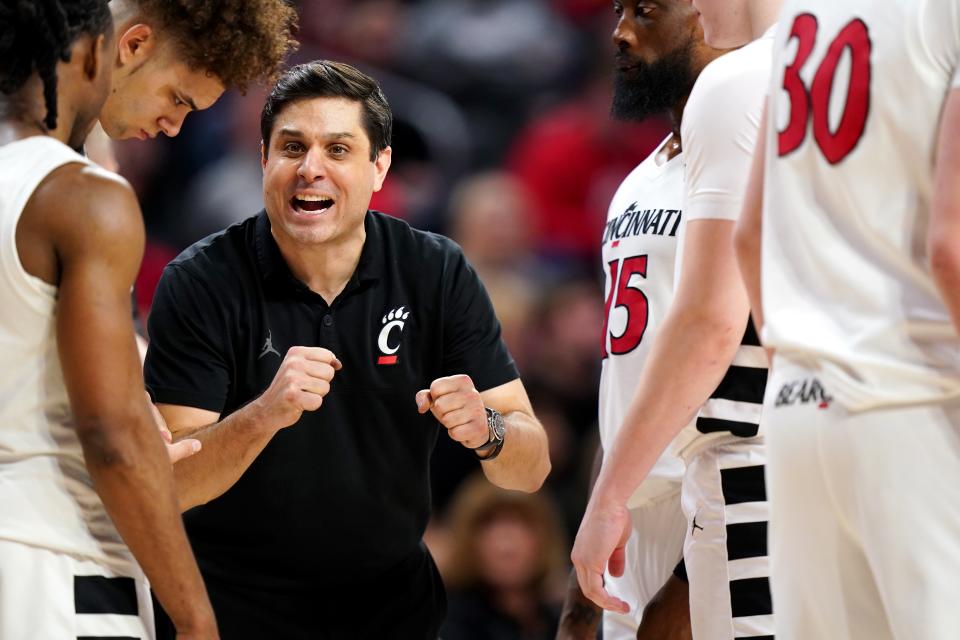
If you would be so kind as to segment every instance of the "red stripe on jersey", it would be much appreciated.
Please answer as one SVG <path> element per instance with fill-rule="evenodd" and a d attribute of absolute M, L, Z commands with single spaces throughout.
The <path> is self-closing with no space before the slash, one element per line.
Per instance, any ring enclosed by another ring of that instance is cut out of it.
<path fill-rule="evenodd" d="M 377 361 L 377 365 L 395 365 L 398 361 L 398 357 L 394 355 L 395 356 L 380 356 Z"/>

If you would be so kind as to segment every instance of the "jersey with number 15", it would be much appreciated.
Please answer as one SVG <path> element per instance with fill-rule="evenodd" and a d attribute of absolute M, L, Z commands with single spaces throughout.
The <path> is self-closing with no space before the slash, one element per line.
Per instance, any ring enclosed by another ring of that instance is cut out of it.
<path fill-rule="evenodd" d="M 960 396 L 960 344 L 931 276 L 925 241 L 933 186 L 933 167 L 940 114 L 949 89 L 956 85 L 960 45 L 960 2 L 953 0 L 788 0 L 783 10 L 777 42 L 767 130 L 763 246 L 764 342 L 781 353 L 816 360 L 837 400 L 851 411 Z"/>
<path fill-rule="evenodd" d="M 655 152 L 627 176 L 611 201 L 602 242 L 606 308 L 601 344 L 602 366 L 599 400 L 599 420 L 601 443 L 605 452 L 609 451 L 623 422 L 658 328 L 669 308 L 674 293 L 675 261 L 682 214 L 684 178 L 681 155 L 658 165 Z M 673 488 L 683 477 L 683 464 L 669 449 L 661 457 L 647 478 L 627 504 L 632 508 Z"/>

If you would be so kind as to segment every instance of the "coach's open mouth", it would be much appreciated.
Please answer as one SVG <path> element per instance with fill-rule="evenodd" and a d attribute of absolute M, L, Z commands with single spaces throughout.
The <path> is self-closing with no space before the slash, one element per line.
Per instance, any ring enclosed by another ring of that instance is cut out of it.
<path fill-rule="evenodd" d="M 334 204 L 334 200 L 328 196 L 320 195 L 314 195 L 302 194 L 293 197 L 290 202 L 292 207 L 297 211 L 305 213 L 315 213 L 323 211 L 329 208 Z"/>

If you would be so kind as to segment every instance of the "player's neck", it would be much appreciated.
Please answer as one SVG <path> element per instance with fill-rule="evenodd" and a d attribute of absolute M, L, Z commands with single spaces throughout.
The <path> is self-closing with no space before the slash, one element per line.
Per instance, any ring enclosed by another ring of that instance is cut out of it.
<path fill-rule="evenodd" d="M 755 40 L 759 38 L 771 28 L 776 22 L 780 12 L 783 0 L 753 0 L 747 4 L 748 18 L 750 22 L 750 27 L 751 39 Z"/>
<path fill-rule="evenodd" d="M 57 128 L 49 131 L 44 124 L 46 109 L 41 80 L 35 75 L 19 90 L 11 95 L 0 98 L 0 144 L 6 144 L 17 140 L 40 135 L 48 135 L 68 145 L 75 115 L 68 111 L 62 99 L 58 100 Z"/>

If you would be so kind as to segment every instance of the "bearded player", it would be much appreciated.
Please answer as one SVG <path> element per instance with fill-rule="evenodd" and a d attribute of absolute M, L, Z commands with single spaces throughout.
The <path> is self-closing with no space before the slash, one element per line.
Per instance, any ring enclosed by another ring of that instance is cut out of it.
<path fill-rule="evenodd" d="M 625 179 L 611 202 L 602 242 L 603 266 L 606 279 L 606 319 L 602 339 L 603 364 L 600 391 L 600 436 L 604 451 L 613 446 L 653 342 L 668 309 L 674 290 L 674 269 L 684 196 L 681 133 L 682 111 L 700 70 L 722 53 L 705 45 L 696 12 L 686 0 L 613 4 L 619 19 L 612 38 L 617 49 L 613 117 L 636 121 L 666 113 L 672 121 L 672 132 L 655 151 Z M 626 548 L 627 561 L 622 576 L 604 575 L 608 591 L 633 605 L 627 614 L 603 611 L 603 638 L 657 638 L 661 640 L 690 638 L 688 596 L 683 570 L 673 573 L 681 559 L 687 523 L 681 508 L 680 497 L 684 463 L 672 450 L 662 455 L 628 503 L 632 532 Z M 601 609 L 582 594 L 574 577 L 561 622 L 560 638 L 595 638 Z"/>

